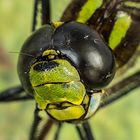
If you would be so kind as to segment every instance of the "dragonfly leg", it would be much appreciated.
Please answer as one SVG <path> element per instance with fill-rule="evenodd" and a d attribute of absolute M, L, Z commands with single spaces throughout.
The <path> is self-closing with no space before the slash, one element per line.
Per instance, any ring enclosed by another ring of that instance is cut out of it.
<path fill-rule="evenodd" d="M 91 130 L 91 128 L 87 120 L 86 122 L 85 122 L 81 125 L 83 125 L 83 128 L 86 134 L 87 140 L 95 140 L 93 136 L 93 134 Z"/>
<path fill-rule="evenodd" d="M 87 121 L 83 123 L 82 124 L 81 126 L 79 125 L 76 126 L 77 131 L 81 140 L 95 140 L 93 134 L 91 130 L 91 128 L 88 122 Z"/>
<path fill-rule="evenodd" d="M 41 110 L 42 111 L 43 110 L 38 109 L 37 104 L 34 112 L 34 120 L 32 126 L 31 133 L 30 131 L 30 136 L 29 140 L 44 140 L 47 135 L 49 132 L 49 131 L 51 128 L 53 124 L 53 120 L 49 119 L 48 118 L 46 122 L 43 126 L 42 125 L 40 129 L 40 124 L 45 121 L 44 120 L 39 114 Z"/>
<path fill-rule="evenodd" d="M 36 140 L 44 140 L 45 138 L 46 136 L 47 138 L 47 133 L 48 135 L 51 128 L 53 125 L 54 124 L 52 119 L 48 119 L 45 124 L 41 130 L 38 135 L 38 139 Z"/>
<path fill-rule="evenodd" d="M 50 23 L 50 0 L 41 0 L 41 6 L 42 10 L 41 13 L 42 11 L 41 17 L 42 25 Z M 38 10 L 38 6 L 40 3 L 40 1 L 38 0 L 34 0 L 34 7 L 33 18 L 32 27 L 32 31 L 35 31 L 36 30 L 37 22 Z"/>
<path fill-rule="evenodd" d="M 33 18 L 32 27 L 32 31 L 35 31 L 37 22 L 37 9 L 39 1 L 38 0 L 34 0 L 34 5 Z"/>
<path fill-rule="evenodd" d="M 50 0 L 41 0 L 42 4 L 42 25 L 50 23 Z"/>
<path fill-rule="evenodd" d="M 34 98 L 30 96 L 22 92 L 24 92 L 24 88 L 23 90 L 22 86 L 17 86 L 12 88 L 11 88 L 4 91 L 0 93 L 0 102 L 4 102 L 15 101 L 19 101 L 32 99 Z"/>
<path fill-rule="evenodd" d="M 105 107 L 111 103 L 117 100 L 131 92 L 133 90 L 139 87 L 140 87 L 140 72 L 136 72 L 135 74 L 131 75 L 131 76 L 124 79 L 120 82 L 119 82 L 112 87 L 108 89 L 106 89 L 106 95 L 108 96 L 103 97 L 103 99 L 102 103 L 101 103 L 99 108 L 101 108 Z"/>
<path fill-rule="evenodd" d="M 86 140 L 84 134 L 83 135 L 82 130 L 80 126 L 78 125 L 76 125 L 76 129 L 78 134 L 80 138 L 80 140 Z"/>
<path fill-rule="evenodd" d="M 39 108 L 38 110 L 37 106 L 34 112 L 34 120 L 32 126 L 31 133 L 30 131 L 30 136 L 29 140 L 37 140 L 37 133 L 38 125 L 39 125 L 41 121 L 41 117 L 39 115 Z"/>
<path fill-rule="evenodd" d="M 62 127 L 62 123 L 59 123 L 57 128 L 54 140 L 58 140 L 59 139 L 59 135 Z"/>

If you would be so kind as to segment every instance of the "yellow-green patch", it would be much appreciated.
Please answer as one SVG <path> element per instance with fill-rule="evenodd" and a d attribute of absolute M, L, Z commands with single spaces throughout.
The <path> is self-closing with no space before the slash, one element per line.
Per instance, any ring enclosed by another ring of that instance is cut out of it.
<path fill-rule="evenodd" d="M 64 24 L 64 22 L 56 21 L 57 22 L 52 22 L 53 26 L 56 28 L 57 28 L 63 24 Z"/>
<path fill-rule="evenodd" d="M 79 105 L 81 104 L 86 93 L 83 83 L 81 83 L 79 75 L 77 71 L 67 60 L 61 59 L 54 59 L 56 60 L 48 61 L 41 61 L 34 64 L 31 68 L 29 74 L 31 83 L 34 90 L 34 96 L 36 101 L 41 109 L 45 109 L 47 105 L 47 104 L 52 103 L 69 102 L 73 104 Z M 58 64 L 58 66 L 48 70 L 39 71 L 33 68 L 36 66 L 36 65 L 46 63 L 49 65 L 50 62 L 54 62 Z"/>
<path fill-rule="evenodd" d="M 33 87 L 38 85 L 43 84 L 47 82 L 64 82 L 79 81 L 80 79 L 79 75 L 77 71 L 67 60 L 61 59 L 55 59 L 57 60 L 52 60 L 52 62 L 55 62 L 59 64 L 58 66 L 48 71 L 35 71 L 33 67 L 37 64 L 42 63 L 46 63 L 46 61 L 42 61 L 34 64 L 31 68 L 29 73 L 30 75 L 30 80 Z"/>
<path fill-rule="evenodd" d="M 125 4 L 124 5 L 129 7 L 138 8 L 139 10 L 140 6 L 140 3 L 138 2 L 127 1 L 123 3 Z"/>
<path fill-rule="evenodd" d="M 96 9 L 100 7 L 103 1 L 104 0 L 87 0 L 87 1 L 82 8 L 80 12 L 76 21 L 79 22 L 84 23 L 92 16 Z"/>
<path fill-rule="evenodd" d="M 67 120 L 79 119 L 85 112 L 84 108 L 80 105 L 78 106 L 72 106 L 62 110 L 54 109 L 48 109 L 47 112 L 56 119 L 60 121 L 66 121 L 64 120 L 68 121 Z"/>
<path fill-rule="evenodd" d="M 58 55 L 58 53 L 54 50 L 47 50 L 43 52 L 42 56 L 53 55 Z"/>
<path fill-rule="evenodd" d="M 84 85 L 80 82 L 75 82 L 73 81 L 69 83 L 55 84 L 48 84 L 41 86 L 37 87 L 33 87 L 34 89 L 34 96 L 36 100 L 36 101 L 41 109 L 44 109 L 48 103 L 56 103 L 65 102 L 69 102 L 73 104 L 79 105 L 81 104 L 86 93 Z"/>
<path fill-rule="evenodd" d="M 117 16 L 117 19 L 114 25 L 113 29 L 109 38 L 109 46 L 113 49 L 115 49 L 117 46 L 125 36 L 131 24 L 132 20 L 130 16 L 126 13 L 122 12 L 119 12 Z"/>

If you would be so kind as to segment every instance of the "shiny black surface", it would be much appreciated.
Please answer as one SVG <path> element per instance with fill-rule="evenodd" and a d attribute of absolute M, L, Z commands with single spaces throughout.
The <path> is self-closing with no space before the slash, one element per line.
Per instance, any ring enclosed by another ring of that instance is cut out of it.
<path fill-rule="evenodd" d="M 23 86 L 27 91 L 28 93 L 32 93 L 32 90 L 29 78 L 29 73 L 28 73 L 32 64 L 36 62 L 38 58 L 42 59 L 40 58 L 43 52 L 48 49 L 54 49 L 59 51 L 61 56 L 58 56 L 65 58 L 71 62 L 75 67 L 78 71 L 82 81 L 88 90 L 98 89 L 102 88 L 108 84 L 112 79 L 114 77 L 115 69 L 115 62 L 114 57 L 111 50 L 110 49 L 103 41 L 97 32 L 93 30 L 87 26 L 83 24 L 75 22 L 70 22 L 64 24 L 55 30 L 51 25 L 47 25 L 44 27 L 35 32 L 26 42 L 23 46 L 21 52 L 22 53 L 26 53 L 33 56 L 19 55 L 18 71 L 21 82 Z"/>
<path fill-rule="evenodd" d="M 70 60 L 77 69 L 78 70 L 82 80 L 88 89 L 97 89 L 107 85 L 112 79 L 114 75 L 115 62 L 114 57 L 111 50 L 110 49 L 103 41 L 97 32 L 93 30 L 87 26 L 86 25 L 75 22 L 69 22 L 58 28 L 53 35 L 52 40 L 53 38 L 53 43 L 54 49 L 58 50 Z"/>
<path fill-rule="evenodd" d="M 32 34 L 26 41 L 23 45 L 22 49 L 21 50 L 21 54 L 19 55 L 18 66 L 18 74 L 23 87 L 27 93 L 32 94 L 33 94 L 32 87 L 29 78 L 29 71 L 33 63 L 35 63 L 36 60 L 37 62 L 37 58 L 42 55 L 42 54 L 47 48 L 48 50 L 51 42 L 51 37 L 54 31 L 54 28 L 49 25 L 45 25 L 47 26 L 44 26 Z M 24 55 L 24 53 L 31 55 L 31 56 Z"/>

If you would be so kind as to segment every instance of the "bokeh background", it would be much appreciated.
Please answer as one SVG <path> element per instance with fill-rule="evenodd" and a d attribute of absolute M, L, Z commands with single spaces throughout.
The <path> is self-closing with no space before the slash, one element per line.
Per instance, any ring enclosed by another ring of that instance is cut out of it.
<path fill-rule="evenodd" d="M 22 45 L 31 33 L 31 28 L 33 8 L 33 0 L 0 0 L 0 91 L 4 90 L 13 86 L 20 84 L 17 73 L 17 65 L 18 53 Z M 98 112 L 94 117 L 90 119 L 90 123 L 96 139 L 99 140 L 140 140 L 140 134 L 139 132 L 140 128 L 140 88 L 132 92 L 126 97 L 120 100 L 119 100 L 103 109 Z M 35 105 L 35 101 L 27 101 L 24 102 L 0 103 L 0 140 L 28 140 L 30 130 L 33 119 L 33 113 Z M 52 0 L 52 20 L 54 21 L 58 20 L 64 8 L 70 0 Z M 73 126 L 73 125 L 66 123 L 61 131 L 60 140 L 65 140 L 63 139 L 72 140 L 78 140 L 78 136 Z M 139 58 L 136 64 L 134 69 L 129 72 L 130 74 L 137 70 L 140 70 L 140 61 Z M 53 138 L 53 134 L 56 128 L 54 127 L 51 131 L 48 140 L 50 140 Z"/>

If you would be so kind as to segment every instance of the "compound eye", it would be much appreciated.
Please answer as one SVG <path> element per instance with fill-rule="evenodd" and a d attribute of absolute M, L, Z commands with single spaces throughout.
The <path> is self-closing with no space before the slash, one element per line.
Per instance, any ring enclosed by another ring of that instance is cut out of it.
<path fill-rule="evenodd" d="M 50 47 L 51 37 L 54 31 L 54 29 L 53 27 L 49 25 L 46 25 L 44 26 L 35 32 L 27 39 L 22 48 L 20 52 L 20 54 L 18 62 L 18 73 L 21 83 L 23 87 L 26 91 L 27 93 L 32 94 L 33 92 L 29 77 L 29 70 L 33 64 L 37 61 L 46 61 L 46 57 L 37 58 L 42 55 L 42 53 Z M 27 55 L 21 55 L 25 53 L 29 54 L 29 57 L 25 56 Z"/>
<path fill-rule="evenodd" d="M 82 76 L 83 80 L 90 90 L 91 89 L 98 89 L 102 88 L 107 85 L 111 81 L 114 76 L 115 70 L 115 62 L 114 57 L 110 49 L 101 42 L 93 50 L 93 48 L 94 47 L 89 45 L 89 48 L 92 48 L 92 49 L 86 50 L 85 52 L 87 53 L 83 54 L 84 59 L 85 57 L 85 63 L 81 65 L 82 71 Z"/>
<path fill-rule="evenodd" d="M 115 69 L 115 60 L 113 54 L 111 50 L 96 31 L 83 24 L 75 22 L 70 22 L 63 25 L 56 30 L 53 36 L 53 44 L 56 50 L 58 50 L 67 57 L 71 61 L 78 71 L 80 75 L 82 81 L 85 85 L 87 89 L 98 89 L 102 88 L 108 84 L 112 79 L 114 77 Z"/>

